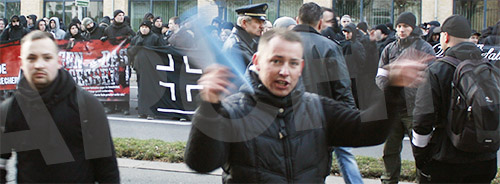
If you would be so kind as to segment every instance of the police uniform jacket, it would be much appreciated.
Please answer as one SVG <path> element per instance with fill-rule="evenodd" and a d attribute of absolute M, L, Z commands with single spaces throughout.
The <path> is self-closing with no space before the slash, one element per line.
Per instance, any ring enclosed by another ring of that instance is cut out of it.
<path fill-rule="evenodd" d="M 224 43 L 222 51 L 231 55 L 237 60 L 241 57 L 244 64 L 244 69 L 251 63 L 253 54 L 257 52 L 258 40 L 259 38 L 250 34 L 240 27 L 236 25 L 233 29 L 232 33 Z M 242 62 L 240 60 L 234 62 Z"/>

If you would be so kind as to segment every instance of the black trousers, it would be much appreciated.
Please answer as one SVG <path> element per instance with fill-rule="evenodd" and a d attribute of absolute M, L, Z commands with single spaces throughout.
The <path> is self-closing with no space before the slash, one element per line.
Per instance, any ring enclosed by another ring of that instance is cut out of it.
<path fill-rule="evenodd" d="M 496 158 L 492 160 L 478 162 L 474 163 L 458 164 L 450 163 L 446 163 L 433 160 L 427 165 L 426 169 L 421 172 L 425 172 L 420 174 L 420 183 L 491 183 L 491 180 L 493 180 L 497 172 L 497 160 Z"/>

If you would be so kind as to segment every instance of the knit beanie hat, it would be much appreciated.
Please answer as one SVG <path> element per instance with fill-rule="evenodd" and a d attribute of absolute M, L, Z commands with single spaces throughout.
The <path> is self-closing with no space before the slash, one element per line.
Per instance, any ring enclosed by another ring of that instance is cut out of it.
<path fill-rule="evenodd" d="M 368 26 L 366 22 L 361 22 L 357 24 L 357 28 L 358 28 L 364 31 L 365 32 L 367 32 L 368 28 Z"/>
<path fill-rule="evenodd" d="M 86 26 L 93 22 L 93 20 L 89 17 L 87 17 L 83 19 L 82 22 L 83 27 L 86 28 Z"/>
<path fill-rule="evenodd" d="M 382 24 L 380 24 L 376 26 L 375 29 L 381 30 L 382 33 L 386 35 L 389 35 L 390 34 L 390 30 L 388 29 L 386 25 Z"/>
<path fill-rule="evenodd" d="M 404 12 L 400 14 L 396 22 L 396 26 L 397 25 L 401 23 L 404 23 L 409 25 L 413 29 L 415 29 L 416 25 L 416 18 L 414 14 L 410 12 Z"/>
<path fill-rule="evenodd" d="M 150 29 L 152 28 L 152 22 L 148 20 L 146 20 L 142 22 L 139 27 L 146 26 Z"/>
<path fill-rule="evenodd" d="M 119 10 L 115 10 L 113 13 L 113 19 L 115 17 L 120 13 L 124 13 L 122 10 L 118 9 Z"/>
<path fill-rule="evenodd" d="M 81 24 L 80 20 L 76 17 L 72 19 L 71 22 L 71 23 L 80 24 Z"/>

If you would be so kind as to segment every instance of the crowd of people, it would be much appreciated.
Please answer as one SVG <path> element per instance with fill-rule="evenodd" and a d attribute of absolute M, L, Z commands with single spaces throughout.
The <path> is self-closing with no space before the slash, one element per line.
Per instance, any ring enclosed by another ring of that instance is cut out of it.
<path fill-rule="evenodd" d="M 203 174 L 220 167 L 224 169 L 223 182 L 239 182 L 323 182 L 330 172 L 332 153 L 336 155 L 345 183 L 363 183 L 356 161 L 350 148 L 384 143 L 383 158 L 385 171 L 381 178 L 382 183 L 397 183 L 400 179 L 402 141 L 406 134 L 411 140 L 416 163 L 418 182 L 425 183 L 491 182 L 497 171 L 496 151 L 472 153 L 456 148 L 447 137 L 446 129 L 452 97 L 451 81 L 456 66 L 438 56 L 460 60 L 481 60 L 481 51 L 475 44 L 496 45 L 500 44 L 500 22 L 479 32 L 471 29 L 468 20 L 459 15 L 450 16 L 442 23 L 434 21 L 418 25 L 416 16 L 410 12 L 402 12 L 393 23 L 370 25 L 365 22 L 354 23 L 349 15 L 338 16 L 334 10 L 310 2 L 302 5 L 298 11 L 298 17 L 281 17 L 272 22 L 266 19 L 267 3 L 244 6 L 236 9 L 238 17 L 234 24 L 216 17 L 201 29 L 219 46 L 224 54 L 241 56 L 240 66 L 250 83 L 237 85 L 240 91 L 229 95 L 228 86 L 234 86 L 229 78 L 231 69 L 221 66 L 207 67 L 198 83 L 203 86 L 200 105 L 193 118 L 193 125 L 185 154 L 186 165 Z M 46 165 L 39 151 L 31 151 L 18 153 L 18 182 L 120 182 L 113 148 L 107 148 L 110 153 L 100 159 L 85 161 L 81 137 L 73 137 L 81 131 L 63 123 L 67 118 L 78 122 L 78 109 L 86 108 L 75 104 L 81 94 L 57 61 L 57 47 L 46 52 L 33 47 L 53 47 L 55 38 L 67 40 L 69 49 L 78 41 L 97 40 L 103 41 L 123 37 L 130 40 L 128 54 L 132 56 L 144 47 L 157 47 L 168 46 L 187 49 L 196 47 L 198 31 L 190 21 L 174 17 L 167 19 L 147 12 L 135 33 L 128 18 L 122 10 L 115 10 L 112 17 L 105 17 L 98 22 L 89 17 L 72 19 L 66 27 L 58 17 L 36 19 L 37 15 L 21 16 L 14 15 L 9 20 L 0 18 L 0 43 L 21 40 L 21 57 L 24 76 L 20 81 L 15 103 L 2 103 L 2 107 L 10 108 L 7 120 L 8 132 L 24 130 L 33 118 L 22 118 L 21 105 L 31 95 L 40 93 L 42 100 L 36 103 L 52 103 L 46 107 L 62 134 L 62 138 L 71 144 L 70 151 L 77 160 L 61 165 Z M 106 113 L 121 112 L 128 116 L 130 106 L 127 102 L 103 102 L 102 111 Z M 109 128 L 105 120 L 99 119 L 100 124 L 104 126 L 104 138 L 109 141 Z M 38 64 L 36 57 L 45 57 L 50 56 L 50 65 Z M 65 117 L 57 117 L 54 112 L 72 106 Z M 38 168 L 50 169 L 58 174 L 50 173 L 33 174 Z M 130 62 L 131 68 L 138 69 L 142 63 L 138 60 Z M 155 119 L 155 114 L 139 114 L 140 118 Z M 77 173 L 75 167 L 83 165 L 87 173 Z M 84 93 L 88 103 L 96 103 L 96 99 Z M 65 96 L 57 96 L 56 91 L 63 91 Z M 1 159 L 7 159 L 11 154 L 3 154 Z M 102 118 L 103 113 L 91 111 L 98 116 Z M 46 71 L 42 77 L 35 71 Z M 3 180 L 6 171 L 0 167 Z M 142 74 L 137 71 L 137 81 Z M 59 177 L 53 181 L 49 176 Z M 19 126 L 16 121 L 25 122 Z"/>

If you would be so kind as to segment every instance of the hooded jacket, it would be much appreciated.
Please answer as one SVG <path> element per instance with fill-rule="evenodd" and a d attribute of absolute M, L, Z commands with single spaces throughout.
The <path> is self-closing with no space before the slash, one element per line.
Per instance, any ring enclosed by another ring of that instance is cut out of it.
<path fill-rule="evenodd" d="M 432 136 L 428 145 L 421 149 L 413 147 L 414 156 L 417 164 L 428 162 L 430 159 L 448 163 L 471 163 L 495 159 L 497 156 L 497 152 L 487 153 L 470 153 L 461 151 L 454 147 L 448 136 L 445 128 L 449 122 L 447 119 L 451 101 L 452 87 L 451 85 L 456 67 L 442 61 L 438 60 L 430 65 L 426 71 L 426 81 L 417 90 L 414 114 L 414 122 L 413 126 L 414 136 L 429 136 L 432 132 Z M 468 59 L 479 60 L 483 59 L 481 55 L 481 50 L 473 43 L 467 42 L 463 42 L 445 50 L 445 56 L 453 57 L 462 61 Z"/>
<path fill-rule="evenodd" d="M 84 37 L 85 37 L 90 40 L 91 39 L 100 39 L 104 34 L 105 27 L 103 27 L 99 26 L 96 22 L 92 22 L 94 23 L 94 25 L 93 27 L 89 29 L 85 28 L 86 29 Z"/>
<path fill-rule="evenodd" d="M 16 132 L 30 129 L 27 120 L 33 120 L 44 121 L 48 116 L 41 113 L 45 108 L 60 132 L 50 133 L 46 142 L 52 148 L 51 144 L 55 144 L 54 135 L 60 135 L 75 161 L 47 165 L 43 155 L 39 149 L 24 151 L 17 151 L 17 182 L 22 183 L 119 183 L 119 173 L 114 148 L 110 134 L 108 122 L 101 103 L 91 94 L 83 90 L 77 93 L 78 88 L 70 74 L 65 69 L 60 69 L 56 78 L 49 86 L 38 91 L 33 90 L 29 85 L 26 78 L 22 77 L 18 85 L 18 90 L 11 99 L 4 102 L 1 108 L 8 108 L 5 125 L 5 132 Z M 84 133 L 90 134 L 94 138 L 99 137 L 99 144 L 105 145 L 109 141 L 109 146 L 94 145 L 89 147 L 84 141 L 85 137 Z M 95 149 L 94 146 L 101 148 L 106 152 L 101 155 L 110 155 L 103 157 L 92 157 L 89 150 Z M 29 138 L 16 140 L 23 144 L 35 144 Z M 86 121 L 82 121 L 80 116 L 87 113 Z M 10 153 L 1 155 L 4 159 L 10 157 Z M 81 95 L 82 100 L 77 100 L 77 94 Z M 5 181 L 5 175 L 1 175 L 1 181 Z M 79 104 L 83 100 L 87 105 Z"/>
<path fill-rule="evenodd" d="M 308 92 L 314 93 L 339 101 L 343 102 L 354 108 L 355 104 L 351 89 L 351 83 L 345 59 L 344 58 L 340 46 L 322 35 L 309 25 L 297 25 L 293 30 L 297 32 L 302 38 L 304 46 L 304 61 L 305 65 L 303 70 L 302 77 L 305 87 Z"/>
<path fill-rule="evenodd" d="M 344 29 L 348 29 L 352 34 L 352 36 L 350 40 L 346 40 L 341 44 L 344 57 L 345 57 L 347 67 L 348 67 L 350 78 L 358 78 L 358 73 L 360 73 L 364 71 L 364 67 L 366 60 L 366 54 L 365 49 L 359 40 L 361 38 L 360 33 L 356 28 L 354 24 L 350 24 Z"/>
<path fill-rule="evenodd" d="M 35 30 L 41 30 L 39 28 L 39 24 L 43 21 L 45 20 L 42 19 L 38 20 L 35 24 Z M 48 31 L 49 29 L 48 24 L 47 26 L 46 24 L 45 32 L 50 32 Z"/>
<path fill-rule="evenodd" d="M 500 22 L 498 22 L 493 28 L 491 34 L 484 39 L 484 44 L 487 45 L 500 45 Z"/>
<path fill-rule="evenodd" d="M 76 26 L 78 28 L 77 24 L 75 23 L 71 23 L 68 27 L 68 29 L 64 37 L 65 40 L 69 40 L 70 38 L 74 38 L 74 41 L 84 41 L 88 40 L 82 35 L 82 33 L 80 29 L 78 29 L 78 33 L 76 35 L 72 35 L 70 29 L 72 28 L 70 27 Z"/>
<path fill-rule="evenodd" d="M 53 17 L 51 18 L 50 19 L 49 24 L 48 26 L 50 27 L 50 22 L 54 21 L 55 23 L 55 28 L 50 28 L 50 33 L 51 32 L 55 35 L 55 39 L 64 39 L 66 32 L 60 28 L 59 18 L 57 17 Z"/>
<path fill-rule="evenodd" d="M 29 33 L 29 30 L 21 25 L 21 24 L 18 26 L 13 26 L 11 22 L 4 30 L 0 36 L 0 41 L 3 42 L 7 42 L 12 41 L 19 40 L 25 35 Z"/>
<path fill-rule="evenodd" d="M 390 122 L 385 120 L 361 122 L 360 113 L 339 102 L 310 93 L 306 92 L 300 80 L 293 91 L 287 97 L 278 97 L 271 94 L 258 78 L 258 74 L 251 70 L 246 73 L 250 84 L 244 84 L 239 93 L 229 96 L 219 104 L 211 104 L 203 101 L 194 115 L 193 124 L 185 151 L 185 163 L 197 172 L 206 173 L 222 166 L 223 172 L 223 183 L 323 183 L 330 170 L 331 146 L 363 146 L 381 144 L 387 136 Z M 378 103 L 384 110 L 383 103 Z"/>
<path fill-rule="evenodd" d="M 27 16 L 33 21 L 33 25 L 29 26 L 31 25 L 27 25 L 27 28 L 32 31 L 37 29 L 37 16 L 33 14 Z"/>

